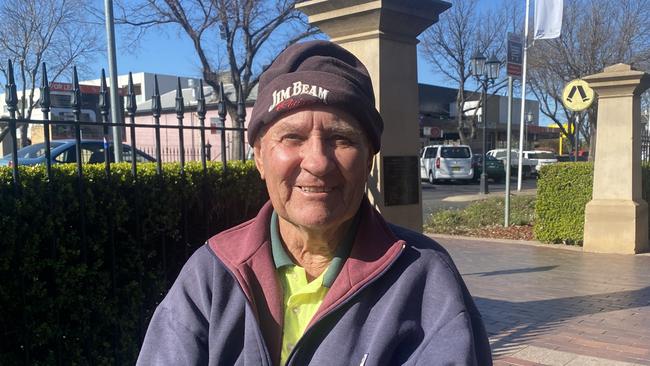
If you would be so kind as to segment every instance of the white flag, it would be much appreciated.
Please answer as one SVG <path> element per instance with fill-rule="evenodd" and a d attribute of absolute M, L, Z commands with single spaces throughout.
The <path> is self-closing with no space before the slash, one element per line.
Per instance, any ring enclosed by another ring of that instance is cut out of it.
<path fill-rule="evenodd" d="M 550 39 L 559 37 L 561 33 L 563 6 L 563 0 L 535 0 L 534 27 L 534 39 Z"/>

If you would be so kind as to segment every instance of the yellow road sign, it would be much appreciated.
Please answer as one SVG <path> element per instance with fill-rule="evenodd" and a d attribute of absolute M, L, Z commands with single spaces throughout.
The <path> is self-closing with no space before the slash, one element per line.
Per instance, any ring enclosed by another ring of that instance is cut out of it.
<path fill-rule="evenodd" d="M 581 111 L 588 108 L 592 104 L 594 97 L 594 92 L 584 80 L 578 79 L 574 79 L 565 86 L 562 95 L 562 101 L 565 107 L 573 111 Z"/>

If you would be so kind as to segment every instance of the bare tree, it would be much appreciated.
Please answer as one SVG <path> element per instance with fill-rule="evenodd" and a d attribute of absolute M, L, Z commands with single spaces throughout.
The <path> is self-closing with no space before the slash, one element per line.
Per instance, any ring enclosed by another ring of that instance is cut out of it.
<path fill-rule="evenodd" d="M 562 91 L 565 84 L 570 80 L 601 72 L 607 66 L 619 63 L 631 64 L 642 70 L 647 70 L 650 63 L 650 22 L 646 22 L 650 14 L 650 0 L 628 0 L 617 2 L 605 0 L 565 0 L 562 35 L 558 39 L 536 41 L 529 50 L 530 83 L 532 91 L 540 102 L 541 111 L 558 125 L 563 133 L 569 132 L 562 125 L 568 122 L 570 126 L 578 117 L 577 128 L 591 148 L 589 158 L 593 158 L 593 140 L 595 136 L 597 103 L 595 103 L 585 112 L 576 113 L 566 109 L 562 103 Z"/>
<path fill-rule="evenodd" d="M 149 28 L 165 25 L 176 25 L 190 38 L 199 60 L 204 80 L 217 91 L 220 80 L 225 79 L 233 84 L 235 91 L 235 98 L 247 99 L 253 89 L 257 85 L 260 74 L 275 56 L 290 44 L 317 32 L 308 26 L 305 17 L 295 9 L 296 0 L 142 0 L 121 4 L 122 15 L 118 17 L 118 22 L 135 26 L 138 31 L 142 32 Z M 225 99 L 229 114 L 233 117 L 236 109 L 236 100 Z"/>
<path fill-rule="evenodd" d="M 0 65 L 0 70 L 7 80 L 6 60 L 11 59 L 14 63 L 17 74 L 17 87 L 22 90 L 17 113 L 19 118 L 30 119 L 37 102 L 34 98 L 34 89 L 40 84 L 41 66 L 44 61 L 48 66 L 49 77 L 54 80 L 72 65 L 76 64 L 81 68 L 101 50 L 97 27 L 90 22 L 84 9 L 87 5 L 84 0 L 23 0 L 19 1 L 5 1 L 0 4 L 0 55 L 3 61 Z M 28 128 L 27 124 L 21 124 L 21 145 L 25 147 Z M 6 127 L 0 133 L 0 142 L 4 139 L 9 131 Z"/>
<path fill-rule="evenodd" d="M 426 60 L 430 62 L 434 69 L 453 82 L 458 89 L 456 100 L 456 114 L 457 128 L 461 141 L 465 144 L 477 134 L 476 118 L 466 118 L 465 113 L 478 110 L 480 103 L 470 108 L 466 104 L 468 97 L 466 90 L 467 84 L 476 85 L 471 82 L 470 60 L 475 51 L 479 51 L 488 57 L 487 52 L 495 52 L 500 59 L 504 60 L 506 31 L 515 9 L 509 2 L 498 12 L 492 9 L 479 10 L 478 6 L 479 0 L 456 0 L 450 9 L 441 15 L 439 22 L 424 32 L 421 38 L 421 51 Z"/>

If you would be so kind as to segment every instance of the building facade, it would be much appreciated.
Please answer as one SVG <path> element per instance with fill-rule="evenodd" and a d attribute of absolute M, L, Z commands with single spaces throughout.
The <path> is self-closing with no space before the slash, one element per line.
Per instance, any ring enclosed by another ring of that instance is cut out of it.
<path fill-rule="evenodd" d="M 419 84 L 420 115 L 419 120 L 421 146 L 448 143 L 456 144 L 461 143 L 459 128 L 463 128 L 464 134 L 469 138 L 464 142 L 471 146 L 473 151 L 480 153 L 482 149 L 483 120 L 487 121 L 486 130 L 486 150 L 505 147 L 507 140 L 507 128 L 508 100 L 507 96 L 487 94 L 487 109 L 481 108 L 479 102 L 481 94 L 476 92 L 466 91 L 466 100 L 462 111 L 458 111 L 456 104 L 458 89 L 424 84 Z M 557 131 L 539 125 L 539 102 L 535 100 L 526 100 L 526 111 L 532 112 L 532 121 L 525 123 L 525 149 L 534 149 L 537 141 L 559 137 Z M 518 148 L 519 139 L 521 98 L 513 98 L 512 105 L 512 148 Z M 475 125 L 475 134 L 471 136 L 471 125 Z M 460 113 L 461 117 L 461 127 L 457 118 Z"/>

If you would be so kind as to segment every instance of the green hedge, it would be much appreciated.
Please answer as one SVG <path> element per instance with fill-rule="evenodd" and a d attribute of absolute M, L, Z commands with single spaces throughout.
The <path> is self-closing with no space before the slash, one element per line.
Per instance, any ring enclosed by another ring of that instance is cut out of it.
<path fill-rule="evenodd" d="M 537 183 L 536 220 L 534 231 L 535 236 L 538 240 L 546 242 L 572 244 L 581 244 L 583 239 L 584 217 L 585 205 L 592 199 L 593 163 L 587 162 L 581 163 L 569 162 L 567 163 L 559 163 L 543 167 Z"/>
<path fill-rule="evenodd" d="M 154 164 L 138 164 L 138 180 L 131 179 L 130 164 L 113 164 L 110 181 L 106 178 L 103 165 L 84 165 L 83 193 L 81 202 L 74 164 L 53 166 L 53 179 L 48 183 L 42 166 L 20 168 L 20 194 L 15 195 L 9 168 L 0 168 L 0 331 L 0 365 L 85 365 L 134 364 L 150 316 L 188 256 L 211 235 L 252 217 L 267 198 L 266 190 L 252 163 L 232 162 L 226 175 L 219 163 L 210 164 L 205 175 L 199 164 L 187 163 L 185 179 L 181 177 L 178 164 L 165 164 L 162 176 L 157 176 Z M 85 213 L 85 235 L 81 225 L 81 207 Z"/>
<path fill-rule="evenodd" d="M 537 193 L 536 212 L 537 218 L 534 230 L 535 236 L 538 240 L 546 242 L 582 245 L 584 230 L 584 217 L 585 207 L 592 197 L 593 175 L 593 163 L 589 162 L 582 163 L 559 163 L 543 167 L 537 185 Z M 642 196 L 647 202 L 650 189 L 650 163 L 644 163 L 641 170 L 642 176 Z"/>

